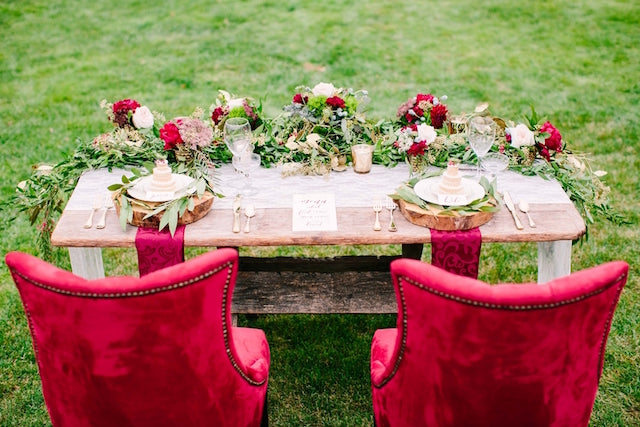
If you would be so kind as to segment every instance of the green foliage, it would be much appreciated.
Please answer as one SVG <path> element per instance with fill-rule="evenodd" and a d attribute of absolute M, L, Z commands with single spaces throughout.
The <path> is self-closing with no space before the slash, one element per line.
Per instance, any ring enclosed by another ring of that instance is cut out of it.
<path fill-rule="evenodd" d="M 640 270 L 640 207 L 636 199 L 640 191 L 640 128 L 636 106 L 640 104 L 640 47 L 639 40 L 640 5 L 636 2 L 587 1 L 521 2 L 441 2 L 435 7 L 420 3 L 373 0 L 363 4 L 333 1 L 225 2 L 223 7 L 213 7 L 210 1 L 196 0 L 181 8 L 174 2 L 91 2 L 27 0 L 0 2 L 0 190 L 5 204 L 16 194 L 15 184 L 32 176 L 32 165 L 65 163 L 82 141 L 90 141 L 106 129 L 104 117 L 95 107 L 101 99 L 137 98 L 172 117 L 183 115 L 195 105 L 209 106 L 221 87 L 242 94 L 268 94 L 264 114 L 276 118 L 298 84 L 312 85 L 321 80 L 367 88 L 373 101 L 368 107 L 367 117 L 376 120 L 393 116 L 399 104 L 419 92 L 448 93 L 452 111 L 472 111 L 477 103 L 485 101 L 503 117 L 518 117 L 533 104 L 557 126 L 575 151 L 588 154 L 595 168 L 610 172 L 603 180 L 610 189 L 610 207 L 632 223 L 613 225 L 594 210 L 589 240 L 573 247 L 572 264 L 574 271 L 617 258 L 630 261 L 632 274 L 615 315 L 606 351 L 604 368 L 591 422 L 595 427 L 640 425 L 640 283 L 636 272 Z M 270 379 L 269 412 L 271 425 L 363 426 L 372 424 L 368 370 L 370 342 L 374 329 L 394 326 L 396 316 L 282 316 L 241 317 L 240 324 L 266 329 L 273 361 Z M 18 296 L 4 264 L 0 269 L 0 426 L 40 426 L 48 424 L 27 324 Z M 491 282 L 536 280 L 536 244 L 485 244 L 481 255 L 480 278 Z M 37 208 L 12 220 L 15 210 L 2 210 L 1 253 L 16 249 L 36 253 L 38 229 L 30 225 L 27 216 L 36 215 L 36 224 L 41 224 L 46 210 Z M 367 247 L 261 249 L 266 256 L 329 256 L 359 253 L 399 253 L 399 248 Z M 103 251 L 108 274 L 132 274 L 136 269 L 134 252 L 120 248 Z M 382 138 L 375 140 L 377 162 L 405 162 Z M 64 194 L 48 191 L 51 212 L 66 203 Z M 57 249 L 50 255 L 58 265 L 69 269 L 67 254 Z M 287 151 L 280 146 L 263 144 L 268 159 Z M 44 177 L 32 191 L 48 187 Z M 258 248 L 241 248 L 242 253 L 258 253 Z M 74 177 L 69 174 L 68 188 L 74 187 Z M 97 153 L 81 149 L 89 159 Z M 218 146 L 216 156 L 227 152 Z"/>

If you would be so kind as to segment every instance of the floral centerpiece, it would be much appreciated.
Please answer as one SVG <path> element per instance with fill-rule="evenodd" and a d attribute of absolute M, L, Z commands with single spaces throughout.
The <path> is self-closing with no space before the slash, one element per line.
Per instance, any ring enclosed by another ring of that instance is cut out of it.
<path fill-rule="evenodd" d="M 363 143 L 372 144 L 376 139 L 374 126 L 366 121 L 365 109 L 370 99 L 366 91 L 335 87 L 333 84 L 322 82 L 311 88 L 298 86 L 290 104 L 284 107 L 284 114 L 270 122 L 269 139 L 264 146 L 259 146 L 259 152 L 268 163 L 287 163 L 295 165 L 289 169 L 289 173 L 316 174 L 325 174 L 333 170 L 344 170 L 351 156 L 350 151 L 352 145 Z"/>
<path fill-rule="evenodd" d="M 214 194 L 214 180 L 211 173 L 217 165 L 212 159 L 217 144 L 214 141 L 214 131 L 210 120 L 204 118 L 205 114 L 202 109 L 197 108 L 190 117 L 179 117 L 164 123 L 158 133 L 168 160 L 173 166 L 173 172 L 190 176 L 194 179 L 185 193 L 179 195 L 175 198 L 162 203 L 151 203 L 131 197 L 128 193 L 128 189 L 135 184 L 137 179 L 141 178 L 151 173 L 153 169 L 153 164 L 145 164 L 145 170 L 133 169 L 130 177 L 123 176 L 121 184 L 114 184 L 108 189 L 118 193 L 116 200 L 119 208 L 120 222 L 123 228 L 132 220 L 134 207 L 138 206 L 150 212 L 147 216 L 160 215 L 159 230 L 168 226 L 172 235 L 175 231 L 180 217 L 187 211 L 194 211 L 194 197 L 201 199 L 206 191 Z"/>
<path fill-rule="evenodd" d="M 465 141 L 462 135 L 452 133 L 449 124 L 449 110 L 444 101 L 448 99 L 446 95 L 439 98 L 429 93 L 419 93 L 401 105 L 397 109 L 395 122 L 391 124 L 386 142 L 386 156 L 395 161 L 408 161 L 412 172 L 421 172 L 429 165 L 445 166 L 450 159 L 463 160 L 462 156 L 453 154 Z M 385 163 L 384 159 L 379 163 Z"/>

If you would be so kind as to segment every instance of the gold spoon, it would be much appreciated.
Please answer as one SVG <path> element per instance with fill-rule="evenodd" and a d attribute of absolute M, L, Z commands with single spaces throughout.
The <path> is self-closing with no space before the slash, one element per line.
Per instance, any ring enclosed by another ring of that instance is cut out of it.
<path fill-rule="evenodd" d="M 253 204 L 250 204 L 246 206 L 245 210 L 246 222 L 244 230 L 245 234 L 250 232 L 250 220 L 256 213 Z"/>
<path fill-rule="evenodd" d="M 529 206 L 528 202 L 524 201 L 520 201 L 519 204 L 519 209 L 524 213 L 525 213 L 529 221 L 529 226 L 533 228 L 537 227 L 536 226 L 536 225 L 529 214 Z"/>

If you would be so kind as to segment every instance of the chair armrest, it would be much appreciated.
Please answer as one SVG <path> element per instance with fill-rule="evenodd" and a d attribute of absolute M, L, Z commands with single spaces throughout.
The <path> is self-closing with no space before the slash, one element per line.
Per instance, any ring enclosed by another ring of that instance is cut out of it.
<path fill-rule="evenodd" d="M 240 327 L 232 327 L 233 348 L 235 348 L 236 356 L 238 363 L 248 377 L 257 382 L 261 382 L 268 378 L 270 362 L 270 353 L 268 343 L 265 335 L 263 331 L 259 329 Z"/>
<path fill-rule="evenodd" d="M 396 344 L 398 332 L 397 328 L 389 328 L 376 330 L 373 337 L 371 351 L 371 376 L 372 384 L 376 385 L 381 383 L 390 373 L 393 368 L 394 359 L 392 360 Z"/>

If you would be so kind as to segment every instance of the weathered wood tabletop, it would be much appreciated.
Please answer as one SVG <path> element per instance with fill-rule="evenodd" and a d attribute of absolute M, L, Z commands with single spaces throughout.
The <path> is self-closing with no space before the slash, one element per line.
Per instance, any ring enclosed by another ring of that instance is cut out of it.
<path fill-rule="evenodd" d="M 395 313 L 396 305 L 388 268 L 391 257 L 362 256 L 324 259 L 258 258 L 241 258 L 240 271 L 233 301 L 235 313 Z M 338 228 L 334 231 L 292 231 L 292 209 L 277 203 L 270 207 L 269 197 L 256 203 L 256 214 L 251 220 L 251 233 L 232 233 L 233 215 L 228 202 L 217 199 L 206 217 L 185 227 L 184 246 L 203 247 L 232 247 L 310 245 L 403 245 L 403 256 L 420 257 L 423 244 L 431 242 L 429 229 L 412 224 L 396 210 L 394 216 L 398 231 L 392 232 L 385 227 L 390 215 L 386 209 L 381 212 L 382 231 L 373 231 L 375 215 L 369 204 L 371 195 L 366 195 L 366 202 L 356 200 L 338 201 L 336 210 Z M 530 197 L 530 214 L 538 225 L 533 229 L 525 222 L 524 230 L 517 230 L 510 213 L 505 209 L 497 212 L 491 220 L 480 227 L 483 243 L 498 242 L 538 242 L 538 281 L 543 282 L 570 272 L 571 242 L 584 234 L 586 225 L 572 203 L 565 201 L 554 203 L 537 203 Z M 100 247 L 135 247 L 136 227 L 130 226 L 123 232 L 114 209 L 108 210 L 106 228 L 82 228 L 90 210 L 90 204 L 79 203 L 70 201 L 52 234 L 52 244 L 69 248 L 74 272 L 89 278 L 103 277 L 104 273 Z M 90 192 L 96 185 L 89 177 L 80 180 L 76 192 Z M 367 193 L 367 186 L 359 191 Z M 271 170 L 271 174 L 277 176 L 277 171 Z"/>

